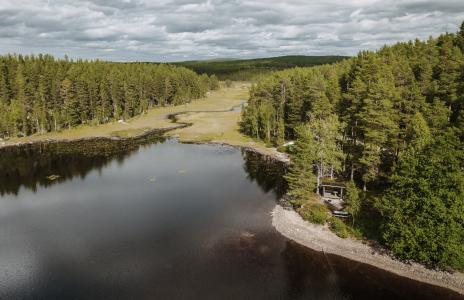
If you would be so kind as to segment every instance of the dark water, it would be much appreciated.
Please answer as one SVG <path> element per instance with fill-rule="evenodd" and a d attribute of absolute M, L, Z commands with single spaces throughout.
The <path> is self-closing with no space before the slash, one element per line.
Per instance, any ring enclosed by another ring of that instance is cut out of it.
<path fill-rule="evenodd" d="M 0 151 L 0 299 L 459 299 L 458 295 L 448 291 L 401 278 L 371 267 L 334 256 L 327 256 L 300 246 L 282 237 L 271 225 L 271 212 L 282 189 L 281 174 L 283 168 L 255 154 L 221 146 L 180 144 L 172 140 L 156 143 L 150 139 L 136 144 L 117 142 L 55 144 Z M 56 181 L 47 180 L 48 175 L 60 175 Z"/>

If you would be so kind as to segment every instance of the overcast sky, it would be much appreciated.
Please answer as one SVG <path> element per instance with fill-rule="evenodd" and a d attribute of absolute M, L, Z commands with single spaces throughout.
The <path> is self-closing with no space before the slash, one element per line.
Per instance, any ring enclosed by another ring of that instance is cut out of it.
<path fill-rule="evenodd" d="M 211 0 L 207 1 L 183 0 L 91 0 L 87 1 L 69 0 L 0 0 L 0 53 L 49 53 L 61 57 L 65 54 L 74 58 L 96 58 L 119 61 L 170 61 L 232 57 L 237 58 L 251 58 L 294 54 L 315 55 L 353 55 L 364 49 L 377 49 L 383 45 L 418 37 L 424 39 L 431 35 L 435 36 L 444 31 L 455 32 L 464 18 L 464 0 L 289 0 Z"/>

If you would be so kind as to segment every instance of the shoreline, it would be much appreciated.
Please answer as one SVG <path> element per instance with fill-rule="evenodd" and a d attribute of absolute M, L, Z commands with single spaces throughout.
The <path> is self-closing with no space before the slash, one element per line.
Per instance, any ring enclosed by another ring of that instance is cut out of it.
<path fill-rule="evenodd" d="M 458 293 L 464 296 L 464 273 L 457 272 L 453 273 L 442 271 L 428 269 L 423 265 L 416 263 L 406 263 L 391 257 L 385 248 L 375 248 L 361 241 L 349 238 L 343 239 L 337 236 L 325 226 L 312 224 L 303 220 L 299 214 L 292 209 L 286 209 L 277 204 L 272 212 L 272 224 L 275 229 L 285 237 L 313 250 L 343 257 L 350 260 L 370 265 L 396 275 L 427 284 L 433 285 L 448 289 Z"/>
<path fill-rule="evenodd" d="M 272 212 L 272 225 L 283 236 L 313 250 L 333 254 L 354 261 L 364 263 L 394 274 L 420 282 L 445 288 L 464 295 L 464 273 L 457 272 L 452 274 L 447 272 L 431 270 L 417 263 L 405 263 L 391 257 L 385 248 L 374 248 L 359 240 L 349 239 L 342 239 L 337 236 L 326 227 L 309 223 L 303 220 L 293 209 L 287 210 L 277 204 Z M 198 111 L 181 111 L 168 114 L 163 117 L 170 121 L 173 126 L 158 128 L 145 129 L 141 133 L 129 137 L 107 136 L 95 136 L 65 139 L 55 138 L 41 139 L 30 141 L 0 144 L 0 150 L 34 144 L 60 143 L 86 141 L 134 141 L 155 134 L 160 134 L 170 137 L 175 137 L 177 130 L 192 126 L 193 123 L 182 121 L 178 117 L 191 113 L 216 113 L 233 111 L 234 106 L 226 110 Z M 235 140 L 206 140 L 191 138 L 179 138 L 179 142 L 183 143 L 223 145 L 257 153 L 278 162 L 289 165 L 289 158 L 274 148 L 268 148 L 258 143 Z"/>
<path fill-rule="evenodd" d="M 155 128 L 143 131 L 142 133 L 134 136 L 129 137 L 107 136 L 97 136 L 63 139 L 59 138 L 59 139 L 52 138 L 33 140 L 34 141 L 17 142 L 5 144 L 0 144 L 0 150 L 5 149 L 25 146 L 30 145 L 41 144 L 64 143 L 74 142 L 89 141 L 128 141 L 140 139 L 151 135 L 158 134 L 165 134 L 171 131 L 183 128 L 189 125 L 180 124 L 179 125 L 166 128 Z"/>

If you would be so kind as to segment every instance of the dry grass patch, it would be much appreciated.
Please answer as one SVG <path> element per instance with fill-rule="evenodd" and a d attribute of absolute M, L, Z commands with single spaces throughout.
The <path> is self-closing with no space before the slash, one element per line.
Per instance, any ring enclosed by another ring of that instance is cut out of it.
<path fill-rule="evenodd" d="M 176 126 L 166 117 L 171 114 L 186 111 L 226 110 L 239 104 L 248 98 L 248 83 L 236 83 L 233 87 L 211 92 L 205 98 L 196 100 L 188 104 L 177 106 L 170 106 L 158 108 L 153 108 L 146 113 L 128 120 L 125 123 L 113 122 L 95 126 L 87 124 L 64 130 L 57 132 L 53 132 L 42 134 L 37 134 L 26 137 L 10 139 L 7 143 L 27 142 L 53 139 L 54 140 L 69 140 L 92 137 L 110 137 L 114 136 L 127 137 L 132 137 L 142 133 L 146 128 L 148 130 L 157 128 L 162 129 Z"/>

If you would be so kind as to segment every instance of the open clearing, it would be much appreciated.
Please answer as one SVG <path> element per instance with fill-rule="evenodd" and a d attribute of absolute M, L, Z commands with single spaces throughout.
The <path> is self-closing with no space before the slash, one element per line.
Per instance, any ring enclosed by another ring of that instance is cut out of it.
<path fill-rule="evenodd" d="M 178 136 L 181 142 L 202 142 L 217 143 L 248 148 L 283 161 L 287 160 L 273 148 L 269 148 L 262 142 L 243 135 L 239 132 L 240 110 L 231 111 L 233 107 L 238 107 L 247 100 L 250 83 L 246 82 L 235 82 L 231 88 L 224 87 L 219 90 L 210 92 L 205 98 L 196 100 L 184 105 L 153 108 L 143 115 L 132 118 L 123 123 L 113 122 L 96 126 L 82 125 L 71 129 L 43 134 L 36 134 L 28 137 L 16 138 L 3 142 L 3 146 L 22 143 L 56 140 L 72 140 L 96 137 L 111 137 L 130 138 L 139 136 L 148 130 L 174 128 L 178 126 L 169 119 L 170 115 L 179 113 L 176 118 L 178 122 L 191 124 L 191 126 L 170 131 L 166 134 Z"/>
<path fill-rule="evenodd" d="M 176 126 L 167 118 L 171 114 L 187 111 L 217 111 L 226 110 L 238 105 L 248 98 L 248 83 L 237 83 L 234 87 L 228 88 L 223 88 L 217 91 L 210 92 L 207 97 L 193 101 L 189 104 L 176 106 L 170 106 L 150 109 L 147 113 L 125 121 L 125 123 L 113 122 L 96 126 L 82 125 L 71 129 L 43 134 L 36 134 L 31 136 L 19 138 L 13 138 L 5 142 L 6 145 L 10 144 L 48 140 L 69 140 L 96 137 L 134 137 L 141 134 L 146 130 L 171 128 Z"/>

